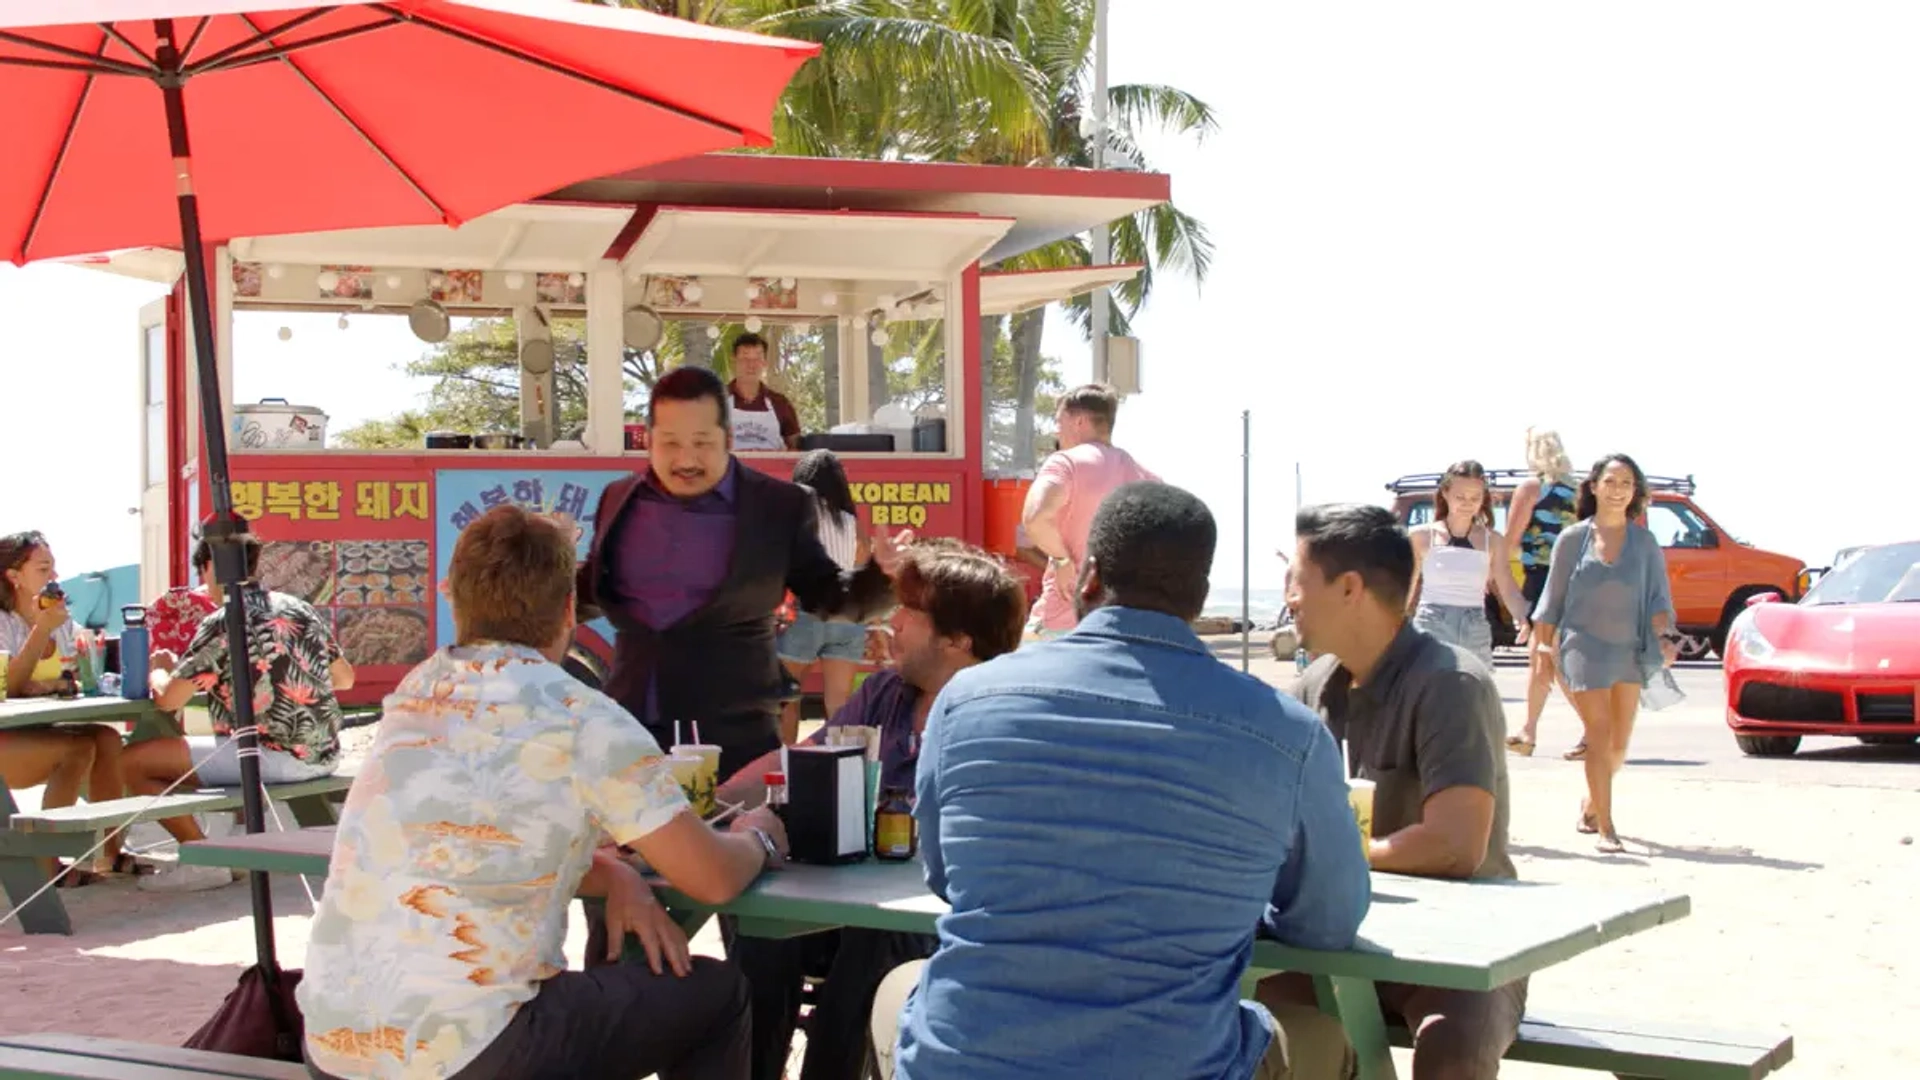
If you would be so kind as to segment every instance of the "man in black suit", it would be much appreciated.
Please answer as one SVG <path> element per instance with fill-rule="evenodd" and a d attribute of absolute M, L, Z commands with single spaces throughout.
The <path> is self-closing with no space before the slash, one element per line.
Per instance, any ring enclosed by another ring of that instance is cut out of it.
<path fill-rule="evenodd" d="M 863 621 L 885 612 L 894 602 L 890 578 L 900 559 L 896 542 L 877 535 L 872 560 L 855 571 L 843 571 L 818 541 L 815 501 L 804 489 L 741 465 L 733 456 L 727 388 L 710 369 L 682 366 L 659 379 L 648 405 L 649 470 L 609 484 L 600 497 L 596 532 L 577 582 L 583 620 L 603 613 L 617 628 L 613 665 L 605 691 L 640 720 L 664 747 L 675 743 L 675 722 L 699 722 L 701 740 L 722 747 L 719 774 L 724 777 L 781 744 L 777 719 L 784 678 L 775 650 L 774 614 L 789 589 L 803 608 L 824 618 Z"/>

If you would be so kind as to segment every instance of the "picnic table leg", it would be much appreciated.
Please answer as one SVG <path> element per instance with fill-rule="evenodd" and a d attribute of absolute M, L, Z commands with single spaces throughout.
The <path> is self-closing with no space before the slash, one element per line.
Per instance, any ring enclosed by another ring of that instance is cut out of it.
<path fill-rule="evenodd" d="M 1356 1055 L 1358 1080 L 1395 1080 L 1397 1075 L 1390 1048 L 1376 986 L 1373 980 L 1339 976 L 1315 976 L 1314 984 L 1321 1007 L 1341 1021 Z"/>
<path fill-rule="evenodd" d="M 47 883 L 49 879 L 38 858 L 30 854 L 0 854 L 0 884 L 8 898 L 8 911 L 24 902 Z M 22 928 L 29 934 L 73 934 L 71 922 L 58 889 L 48 889 L 19 910 L 17 917 Z M 25 840 L 24 836 L 11 830 L 11 821 L 18 808 L 9 790 L 0 784 L 0 845 Z"/>

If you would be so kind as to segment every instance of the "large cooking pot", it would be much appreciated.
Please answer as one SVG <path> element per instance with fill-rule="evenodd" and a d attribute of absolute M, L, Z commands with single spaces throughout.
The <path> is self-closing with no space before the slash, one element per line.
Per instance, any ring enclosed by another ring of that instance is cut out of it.
<path fill-rule="evenodd" d="M 317 408 L 289 404 L 284 398 L 267 398 L 256 404 L 235 404 L 233 410 L 234 441 L 241 447 L 252 450 L 269 450 L 278 452 L 319 450 L 324 448 L 327 414 Z"/>
<path fill-rule="evenodd" d="M 467 433 L 443 431 L 428 432 L 425 437 L 425 448 L 431 450 L 465 450 L 473 447 L 473 437 Z"/>
<path fill-rule="evenodd" d="M 472 437 L 472 445 L 474 449 L 495 451 L 504 450 L 520 450 L 528 447 L 528 439 L 521 434 L 498 433 L 489 433 Z"/>

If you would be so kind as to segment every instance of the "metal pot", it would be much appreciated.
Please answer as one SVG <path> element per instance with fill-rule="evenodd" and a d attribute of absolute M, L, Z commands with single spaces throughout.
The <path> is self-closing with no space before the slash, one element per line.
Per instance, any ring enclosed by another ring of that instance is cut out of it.
<path fill-rule="evenodd" d="M 431 450 L 465 450 L 473 447 L 473 437 L 467 433 L 443 431 L 428 432 L 425 437 L 425 448 Z"/>
<path fill-rule="evenodd" d="M 504 433 L 489 433 L 472 437 L 472 445 L 474 449 L 495 451 L 504 450 L 521 450 L 527 447 L 528 441 L 524 435 Z"/>

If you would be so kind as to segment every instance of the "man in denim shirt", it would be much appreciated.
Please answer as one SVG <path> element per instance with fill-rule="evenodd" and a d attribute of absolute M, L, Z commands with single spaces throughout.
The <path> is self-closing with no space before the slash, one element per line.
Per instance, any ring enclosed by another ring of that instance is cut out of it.
<path fill-rule="evenodd" d="M 1093 520 L 1078 589 L 1082 620 L 1072 632 L 956 674 L 933 704 L 917 773 L 917 816 L 928 885 L 953 905 L 937 926 L 940 944 L 901 1015 L 895 1076 L 903 1080 L 1154 1077 L 1158 1080 L 1266 1080 L 1288 1076 L 1284 1043 L 1265 1008 L 1237 1000 L 1258 925 L 1299 947 L 1348 948 L 1369 905 L 1370 885 L 1335 742 L 1318 719 L 1274 689 L 1218 662 L 1188 627 L 1206 598 L 1217 529 L 1206 506 L 1185 490 L 1142 481 L 1112 491 Z M 891 1042 L 877 1011 L 876 1045 Z"/>

